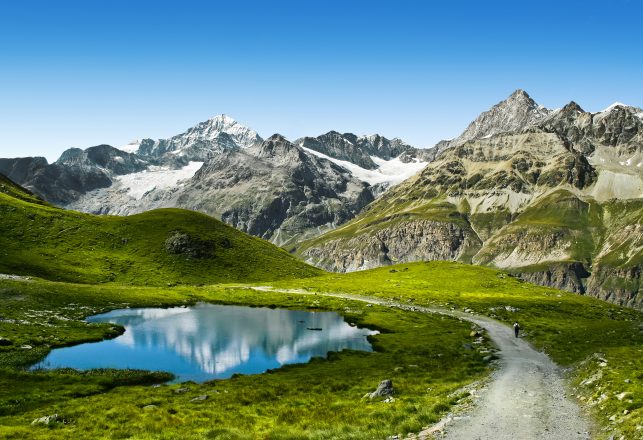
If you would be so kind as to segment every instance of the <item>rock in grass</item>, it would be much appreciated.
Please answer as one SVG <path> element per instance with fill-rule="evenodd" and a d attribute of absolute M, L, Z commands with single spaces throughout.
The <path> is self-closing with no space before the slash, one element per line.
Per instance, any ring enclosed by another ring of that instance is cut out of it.
<path fill-rule="evenodd" d="M 49 425 L 58 422 L 62 422 L 63 420 L 58 414 L 54 414 L 52 415 L 44 416 L 36 419 L 32 421 L 31 425 L 38 425 L 40 424 L 45 425 Z"/>
<path fill-rule="evenodd" d="M 9 346 L 13 344 L 11 340 L 1 337 L 0 338 L 0 346 Z"/>
<path fill-rule="evenodd" d="M 198 402 L 207 400 L 210 397 L 207 395 L 201 395 L 189 400 L 192 402 Z"/>
<path fill-rule="evenodd" d="M 180 394 L 188 392 L 190 389 L 187 387 L 183 387 L 174 390 L 175 393 Z"/>
<path fill-rule="evenodd" d="M 378 397 L 386 397 L 390 396 L 394 394 L 394 390 L 393 385 L 391 380 L 387 379 L 386 380 L 382 380 L 375 391 L 368 394 L 368 397 L 372 399 Z"/>

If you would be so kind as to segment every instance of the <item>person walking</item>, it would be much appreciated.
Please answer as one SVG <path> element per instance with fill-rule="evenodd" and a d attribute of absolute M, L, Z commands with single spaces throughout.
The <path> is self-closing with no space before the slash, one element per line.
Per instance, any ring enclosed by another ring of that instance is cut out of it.
<path fill-rule="evenodd" d="M 515 337 L 517 338 L 519 337 L 520 325 L 516 322 L 514 322 L 513 326 Z"/>

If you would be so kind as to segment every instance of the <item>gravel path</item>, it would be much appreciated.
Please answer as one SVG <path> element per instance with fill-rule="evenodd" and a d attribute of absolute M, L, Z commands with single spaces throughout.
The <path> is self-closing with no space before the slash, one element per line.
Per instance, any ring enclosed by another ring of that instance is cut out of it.
<path fill-rule="evenodd" d="M 444 438 L 451 440 L 540 440 L 585 440 L 590 439 L 590 425 L 574 401 L 567 397 L 565 384 L 558 366 L 546 355 L 537 351 L 521 338 L 515 338 L 511 328 L 487 317 L 443 309 L 422 307 L 381 299 L 334 293 L 316 293 L 323 296 L 330 296 L 429 313 L 434 313 L 452 316 L 475 323 L 486 330 L 488 335 L 499 350 L 499 366 L 493 374 L 492 379 L 475 406 L 469 413 L 444 420 L 439 424 Z M 431 438 L 431 429 L 418 434 L 418 438 Z M 303 290 L 278 290 L 289 293 L 312 294 Z M 260 287 L 255 290 L 274 290 L 268 287 Z"/>
<path fill-rule="evenodd" d="M 574 401 L 566 396 L 566 388 L 559 369 L 546 355 L 535 350 L 525 341 L 519 338 L 515 338 L 512 329 L 498 322 L 485 317 L 471 315 L 461 317 L 477 324 L 486 329 L 489 336 L 499 350 L 500 362 L 499 368 L 494 372 L 492 380 L 476 406 L 471 412 L 446 425 L 446 438 L 454 440 L 465 439 L 477 440 L 488 439 L 500 440 L 507 439 L 568 439 L 572 440 L 589 439 L 589 424 Z"/>

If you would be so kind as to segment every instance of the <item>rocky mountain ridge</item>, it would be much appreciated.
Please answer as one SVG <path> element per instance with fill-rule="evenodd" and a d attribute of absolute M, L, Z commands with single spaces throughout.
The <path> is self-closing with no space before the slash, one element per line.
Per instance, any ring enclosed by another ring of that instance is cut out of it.
<path fill-rule="evenodd" d="M 643 220 L 642 150 L 643 112 L 634 106 L 614 105 L 599 113 L 584 112 L 575 102 L 553 112 L 539 106 L 518 90 L 506 102 L 497 105 L 474 121 L 460 138 L 443 151 L 417 175 L 390 190 L 370 205 L 355 219 L 337 229 L 300 245 L 296 251 L 308 261 L 328 270 L 349 271 L 402 262 L 439 259 L 464 261 L 502 268 L 533 282 L 596 296 L 629 306 L 642 307 L 643 299 L 640 290 L 640 271 L 643 260 L 643 240 L 640 233 Z M 498 132 L 485 128 L 486 123 L 509 127 L 510 131 Z"/>

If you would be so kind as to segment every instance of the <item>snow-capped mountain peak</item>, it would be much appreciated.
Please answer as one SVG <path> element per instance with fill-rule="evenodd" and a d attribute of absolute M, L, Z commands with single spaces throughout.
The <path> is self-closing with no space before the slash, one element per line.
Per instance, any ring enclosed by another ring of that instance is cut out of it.
<path fill-rule="evenodd" d="M 138 151 L 141 155 L 159 158 L 169 155 L 191 161 L 204 161 L 224 151 L 240 148 L 249 148 L 260 144 L 263 140 L 256 132 L 243 125 L 225 114 L 221 114 L 211 118 L 192 127 L 180 134 L 167 139 L 153 140 L 144 138 Z"/>

